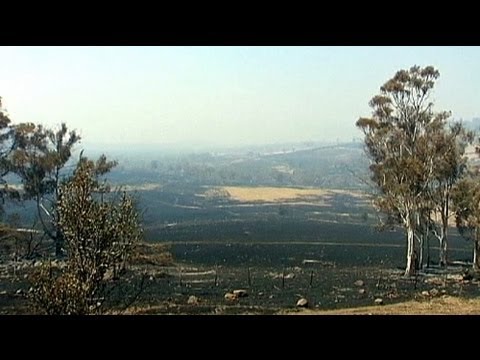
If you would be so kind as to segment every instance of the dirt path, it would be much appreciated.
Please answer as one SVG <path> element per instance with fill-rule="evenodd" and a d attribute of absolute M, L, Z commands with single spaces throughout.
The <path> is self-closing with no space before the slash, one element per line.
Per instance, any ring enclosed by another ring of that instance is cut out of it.
<path fill-rule="evenodd" d="M 480 314 L 480 299 L 466 299 L 448 296 L 441 297 L 423 301 L 410 301 L 402 303 L 379 306 L 372 306 L 322 311 L 305 309 L 299 312 L 286 311 L 280 313 L 283 315 L 467 315 Z"/>

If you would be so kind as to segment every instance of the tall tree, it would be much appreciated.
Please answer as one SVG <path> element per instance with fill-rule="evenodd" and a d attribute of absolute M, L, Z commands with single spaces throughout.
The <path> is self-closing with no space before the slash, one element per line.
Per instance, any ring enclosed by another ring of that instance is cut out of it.
<path fill-rule="evenodd" d="M 54 130 L 45 128 L 41 125 L 30 123 L 22 123 L 14 127 L 15 148 L 11 155 L 11 168 L 21 179 L 24 190 L 24 198 L 36 201 L 37 215 L 45 233 L 55 242 L 55 252 L 58 257 L 62 254 L 64 238 L 59 224 L 61 215 L 58 211 L 59 191 L 61 184 L 72 176 L 73 164 L 69 166 L 74 146 L 79 143 L 80 137 L 76 131 L 68 131 L 66 124 L 62 123 L 58 129 Z M 116 162 L 108 161 L 106 157 L 102 155 L 93 166 L 97 175 L 103 175 L 116 166 Z M 83 161 L 88 161 L 82 157 Z"/>
<path fill-rule="evenodd" d="M 455 123 L 450 126 L 448 130 L 442 130 L 431 136 L 431 140 L 434 145 L 433 151 L 436 153 L 434 177 L 430 187 L 430 198 L 432 206 L 429 215 L 430 229 L 439 242 L 439 266 L 447 266 L 448 233 L 449 221 L 456 213 L 452 210 L 452 193 L 456 184 L 466 175 L 467 165 L 467 159 L 465 155 L 466 146 L 473 141 L 473 132 L 466 131 L 461 123 Z"/>
<path fill-rule="evenodd" d="M 425 200 L 429 186 L 435 174 L 435 153 L 432 149 L 431 135 L 443 129 L 450 114 L 446 112 L 435 113 L 430 98 L 436 80 L 439 76 L 438 70 L 431 66 L 424 67 L 414 66 L 407 70 L 400 70 L 380 88 L 380 94 L 373 97 L 369 104 L 373 110 L 372 118 L 359 118 L 356 124 L 365 134 L 366 152 L 371 161 L 371 177 L 378 191 L 375 201 L 376 206 L 392 220 L 404 227 L 407 244 L 407 258 L 405 276 L 414 275 L 418 259 L 419 240 L 422 236 L 422 228 L 425 221 Z"/>
<path fill-rule="evenodd" d="M 25 198 L 35 200 L 37 207 L 37 213 L 45 232 L 55 243 L 56 254 L 60 255 L 62 250 L 63 236 L 57 225 L 59 220 L 56 205 L 58 198 L 58 189 L 63 179 L 70 173 L 64 170 L 67 163 L 71 157 L 73 148 L 80 140 L 80 136 L 74 131 L 69 131 L 63 122 L 58 130 L 47 129 L 42 126 L 31 123 L 22 123 L 14 127 L 16 147 L 11 158 L 13 169 L 20 177 L 23 184 Z"/>
<path fill-rule="evenodd" d="M 15 143 L 13 137 L 13 130 L 11 125 L 11 121 L 6 111 L 2 105 L 2 99 L 0 96 L 0 205 L 0 214 L 3 214 L 3 203 L 7 197 L 18 197 L 18 192 L 8 186 L 5 177 L 11 170 L 11 164 L 9 160 L 9 157 L 15 146 Z"/>
<path fill-rule="evenodd" d="M 462 180 L 455 188 L 452 194 L 456 216 L 456 222 L 457 228 L 462 236 L 472 241 L 473 243 L 473 270 L 480 271 L 480 184 L 476 175 L 470 178 Z"/>

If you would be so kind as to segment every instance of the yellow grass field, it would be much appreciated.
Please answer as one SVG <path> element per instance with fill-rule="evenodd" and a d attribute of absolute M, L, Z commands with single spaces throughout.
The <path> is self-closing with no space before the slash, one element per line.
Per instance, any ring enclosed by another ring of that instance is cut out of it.
<path fill-rule="evenodd" d="M 315 199 L 319 200 L 323 197 L 328 197 L 337 194 L 346 194 L 360 198 L 364 196 L 359 192 L 355 192 L 343 190 L 334 190 L 315 188 L 300 188 L 278 187 L 245 187 L 228 186 L 220 188 L 225 191 L 230 195 L 231 199 L 243 202 L 279 202 L 296 200 Z"/>

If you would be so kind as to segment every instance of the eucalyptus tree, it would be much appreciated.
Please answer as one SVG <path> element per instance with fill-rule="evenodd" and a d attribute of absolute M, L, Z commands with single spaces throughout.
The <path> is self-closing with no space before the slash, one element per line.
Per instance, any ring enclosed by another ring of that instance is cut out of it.
<path fill-rule="evenodd" d="M 14 126 L 15 148 L 10 157 L 11 168 L 21 179 L 23 186 L 23 194 L 25 199 L 35 200 L 37 215 L 44 231 L 55 244 L 55 252 L 57 256 L 61 255 L 64 241 L 63 233 L 58 225 L 60 221 L 60 213 L 58 212 L 59 190 L 62 183 L 71 177 L 75 164 L 71 161 L 74 148 L 80 141 L 80 137 L 75 130 L 69 131 L 66 124 L 62 123 L 58 129 L 54 130 L 32 123 L 22 123 Z M 96 173 L 102 175 L 111 170 L 117 163 L 112 161 L 108 161 L 103 154 L 94 164 Z"/>
<path fill-rule="evenodd" d="M 455 188 L 452 194 L 452 197 L 454 201 L 457 228 L 462 236 L 472 241 L 473 243 L 473 270 L 480 271 L 480 183 L 478 180 L 478 173 L 471 177 L 462 180 Z"/>
<path fill-rule="evenodd" d="M 439 266 L 447 266 L 448 235 L 449 221 L 455 214 L 452 207 L 452 194 L 456 186 L 467 174 L 467 158 L 465 155 L 466 146 L 473 142 L 474 135 L 472 131 L 467 131 L 461 123 L 457 122 L 450 125 L 448 129 L 443 130 L 431 135 L 431 138 L 435 155 L 435 163 L 434 176 L 430 188 L 430 200 L 432 205 L 429 220 L 431 232 L 439 242 Z"/>
<path fill-rule="evenodd" d="M 6 110 L 2 105 L 2 99 L 0 96 L 0 213 L 3 213 L 3 206 L 4 202 L 7 197 L 18 197 L 18 192 L 13 188 L 8 186 L 5 177 L 12 170 L 10 160 L 9 162 L 9 157 L 15 147 L 15 143 L 13 140 L 13 131 L 10 118 Z"/>
<path fill-rule="evenodd" d="M 63 236 L 57 225 L 59 220 L 56 206 L 58 199 L 58 190 L 62 181 L 69 175 L 66 166 L 72 155 L 73 148 L 80 140 L 80 136 L 74 131 L 69 132 L 66 125 L 62 123 L 59 129 L 55 131 L 33 123 L 22 123 L 14 126 L 14 134 L 16 146 L 11 157 L 12 168 L 22 181 L 24 198 L 34 200 L 36 204 L 37 214 L 44 231 L 54 241 L 56 255 L 60 255 L 62 251 Z"/>
<path fill-rule="evenodd" d="M 371 117 L 359 119 L 356 124 L 364 133 L 365 150 L 370 159 L 371 178 L 377 189 L 374 202 L 377 208 L 387 216 L 394 223 L 401 225 L 405 230 L 407 250 L 405 275 L 409 276 L 415 273 L 418 261 L 419 245 L 425 233 L 424 228 L 431 203 L 428 198 L 431 184 L 435 177 L 437 155 L 434 150 L 435 144 L 432 135 L 442 132 L 450 115 L 448 112 L 434 112 L 431 97 L 435 82 L 439 76 L 438 70 L 431 66 L 424 67 L 414 66 L 407 70 L 400 70 L 380 88 L 380 93 L 372 98 L 369 104 L 373 111 Z"/>

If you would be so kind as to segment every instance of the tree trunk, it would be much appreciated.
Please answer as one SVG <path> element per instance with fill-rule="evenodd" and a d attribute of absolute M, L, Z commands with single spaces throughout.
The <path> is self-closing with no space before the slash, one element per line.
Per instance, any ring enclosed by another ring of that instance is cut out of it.
<path fill-rule="evenodd" d="M 407 225 L 407 263 L 405 272 L 404 276 L 411 276 L 415 274 L 415 253 L 414 232 L 410 225 L 408 223 Z"/>
<path fill-rule="evenodd" d="M 427 246 L 426 244 L 427 248 L 427 268 L 430 268 L 431 260 L 431 253 L 430 255 L 431 249 L 430 244 L 430 240 L 427 236 Z"/>
<path fill-rule="evenodd" d="M 447 265 L 447 242 L 446 235 L 443 235 L 441 239 L 440 240 L 440 250 L 439 248 L 440 254 L 439 253 L 440 256 L 439 263 L 441 267 L 446 267 Z"/>
<path fill-rule="evenodd" d="M 423 269 L 423 265 L 424 249 L 425 242 L 423 234 L 422 234 L 419 239 L 419 251 L 418 260 L 416 263 L 416 270 Z"/>
<path fill-rule="evenodd" d="M 476 271 L 480 271 L 480 239 L 478 239 L 478 235 L 474 242 L 473 261 L 473 269 Z"/>
<path fill-rule="evenodd" d="M 448 205 L 449 199 L 447 190 L 445 190 L 445 202 L 441 214 L 442 218 L 441 235 L 439 241 L 440 241 L 439 258 L 439 264 L 442 268 L 447 266 L 447 244 L 448 222 L 448 211 L 449 213 Z"/>

